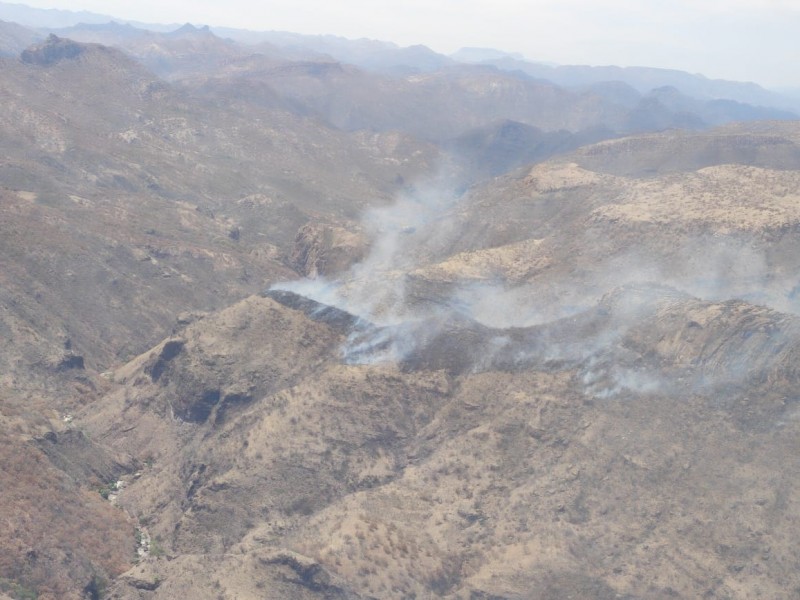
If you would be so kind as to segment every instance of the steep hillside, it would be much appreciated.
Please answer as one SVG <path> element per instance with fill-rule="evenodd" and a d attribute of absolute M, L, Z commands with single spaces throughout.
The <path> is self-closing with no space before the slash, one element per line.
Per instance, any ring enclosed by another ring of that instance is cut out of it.
<path fill-rule="evenodd" d="M 3 21 L 0 21 L 0 56 L 17 56 L 26 48 L 40 39 L 41 35 L 32 30 L 23 27 L 15 23 Z"/>
<path fill-rule="evenodd" d="M 118 598 L 163 597 L 205 589 L 256 596 L 276 578 L 326 598 L 354 592 L 371 597 L 536 597 L 629 598 L 790 596 L 798 584 L 789 526 L 796 517 L 791 498 L 796 406 L 785 394 L 797 382 L 793 367 L 800 343 L 797 320 L 740 303 L 708 304 L 662 288 L 621 289 L 579 320 L 531 329 L 532 339 L 557 339 L 560 345 L 528 344 L 531 361 L 500 370 L 486 363 L 476 372 L 450 375 L 423 361 L 399 370 L 390 364 L 341 365 L 337 350 L 353 320 L 344 314 L 257 297 L 196 323 L 113 375 L 122 388 L 83 420 L 89 432 L 153 465 L 121 491 L 117 500 L 133 513 L 173 561 L 151 556 L 117 583 L 113 591 Z M 140 581 L 156 582 L 153 594 L 142 595 Z M 749 372 L 740 372 L 740 363 L 752 361 Z M 509 329 L 491 335 L 521 336 Z"/>
<path fill-rule="evenodd" d="M 101 374 L 152 346 L 176 325 L 206 311 L 221 308 L 262 288 L 265 282 L 293 276 L 292 258 L 299 230 L 313 222 L 318 227 L 350 226 L 366 203 L 388 203 L 395 188 L 432 168 L 436 151 L 398 134 L 343 134 L 279 111 L 253 109 L 245 113 L 198 101 L 174 89 L 117 50 L 53 37 L 15 59 L 3 59 L 0 80 L 0 178 L 0 332 L 5 342 L 0 353 L 0 388 L 4 453 L 2 519 L 11 525 L 0 570 L 0 590 L 17 595 L 38 589 L 39 598 L 78 598 L 97 593 L 113 578 L 129 568 L 136 555 L 135 524 L 126 513 L 110 507 L 98 493 L 140 465 L 123 456 L 106 461 L 97 439 L 83 443 L 69 416 L 106 394 L 108 384 Z M 84 470 L 73 467 L 86 463 L 112 465 Z M 326 261 L 322 244 L 316 261 Z"/>
<path fill-rule="evenodd" d="M 701 132 L 693 133 L 677 131 L 651 137 L 637 136 L 587 147 L 576 154 L 576 160 L 580 165 L 604 173 L 633 176 L 644 176 L 670 172 L 686 172 L 708 166 L 728 164 L 739 164 L 781 170 L 797 170 L 800 159 L 798 148 L 799 131 L 797 122 L 773 122 L 767 121 L 753 124 L 731 124 L 706 133 Z"/>
<path fill-rule="evenodd" d="M 528 164 L 545 160 L 555 155 L 563 154 L 589 143 L 613 137 L 612 132 L 606 129 L 597 129 L 572 133 L 565 130 L 547 132 L 532 126 L 509 120 L 502 121 L 474 129 L 444 143 L 444 147 L 464 164 L 464 170 L 477 181 L 504 174 L 512 170 Z"/>
<path fill-rule="evenodd" d="M 396 182 L 431 168 L 435 151 L 394 135 L 348 136 L 280 112 L 251 110 L 248 115 L 199 103 L 173 90 L 117 51 L 95 45 L 83 45 L 53 37 L 47 43 L 24 53 L 22 62 L 7 61 L 0 84 L 5 101 L 0 112 L 4 157 L 0 170 L 3 178 L 3 252 L 6 301 L 36 302 L 20 310 L 41 327 L 58 314 L 69 330 L 48 337 L 72 338 L 75 350 L 94 366 L 135 351 L 164 333 L 181 311 L 219 307 L 260 288 L 266 280 L 289 275 L 286 265 L 298 229 L 310 220 L 354 218 L 366 202 L 387 202 Z"/>

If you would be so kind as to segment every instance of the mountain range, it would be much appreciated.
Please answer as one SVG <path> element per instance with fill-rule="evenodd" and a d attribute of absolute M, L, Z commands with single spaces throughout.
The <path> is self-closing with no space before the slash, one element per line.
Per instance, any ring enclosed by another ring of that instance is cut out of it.
<path fill-rule="evenodd" d="M 107 16 L 0 5 L 0 208 L 0 520 L 8 526 L 0 546 L 0 599 L 336 598 L 560 599 L 795 598 L 800 590 L 797 544 L 798 402 L 800 207 L 800 125 L 792 101 L 757 86 L 656 69 L 546 66 L 495 50 L 466 49 L 452 56 L 372 40 L 118 22 Z"/>

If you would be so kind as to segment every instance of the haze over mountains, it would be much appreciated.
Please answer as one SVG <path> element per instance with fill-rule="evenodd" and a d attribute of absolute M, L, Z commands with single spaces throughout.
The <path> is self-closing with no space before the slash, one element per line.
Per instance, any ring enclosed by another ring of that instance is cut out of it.
<path fill-rule="evenodd" d="M 800 591 L 798 555 L 798 353 L 800 349 L 800 126 L 794 101 L 756 86 L 666 70 L 544 66 L 498 51 L 466 49 L 450 57 L 384 42 L 197 27 L 113 23 L 109 18 L 0 4 L 0 400 L 0 519 L 8 528 L 0 549 L 0 598 L 366 598 L 541 599 L 794 598 Z"/>

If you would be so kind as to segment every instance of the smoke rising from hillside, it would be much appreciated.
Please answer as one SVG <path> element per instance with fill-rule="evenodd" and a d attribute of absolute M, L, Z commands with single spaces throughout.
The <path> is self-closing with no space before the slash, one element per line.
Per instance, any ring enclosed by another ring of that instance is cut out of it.
<path fill-rule="evenodd" d="M 381 325 L 397 324 L 417 317 L 406 304 L 405 273 L 418 265 L 421 250 L 453 235 L 452 222 L 444 218 L 447 212 L 458 200 L 456 195 L 441 186 L 431 185 L 403 194 L 392 205 L 368 210 L 362 218 L 362 226 L 372 242 L 369 254 L 342 276 L 334 280 L 324 278 L 306 279 L 276 284 L 273 288 L 291 291 L 361 316 Z"/>
<path fill-rule="evenodd" d="M 659 310 L 697 298 L 716 303 L 737 298 L 783 311 L 796 311 L 798 307 L 792 292 L 795 284 L 790 276 L 771 273 L 768 257 L 757 247 L 734 236 L 699 236 L 683 247 L 671 249 L 669 257 L 635 251 L 596 260 L 589 271 L 514 285 L 499 276 L 494 280 L 416 281 L 408 275 L 462 235 L 456 219 L 464 199 L 433 185 L 423 190 L 406 194 L 391 206 L 367 211 L 361 223 L 373 241 L 369 255 L 337 279 L 306 279 L 274 285 L 274 289 L 288 290 L 360 317 L 367 326 L 352 329 L 341 351 L 344 362 L 358 364 L 384 362 L 444 368 L 459 372 L 492 369 L 518 369 L 555 364 L 578 367 L 586 394 L 600 399 L 626 392 L 646 394 L 676 391 L 676 385 L 655 362 L 640 358 L 626 337 L 639 327 L 658 328 Z M 730 362 L 720 363 L 721 372 L 698 371 L 696 382 L 703 389 L 744 377 L 749 372 Z M 765 342 L 767 348 L 780 346 L 778 339 Z"/>

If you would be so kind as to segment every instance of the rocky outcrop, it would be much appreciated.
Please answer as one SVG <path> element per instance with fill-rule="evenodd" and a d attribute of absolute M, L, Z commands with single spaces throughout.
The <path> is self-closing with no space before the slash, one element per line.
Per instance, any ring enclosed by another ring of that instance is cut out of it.
<path fill-rule="evenodd" d="M 289 258 L 290 266 L 302 275 L 312 278 L 331 275 L 342 272 L 363 258 L 366 253 L 367 241 L 362 235 L 338 226 L 315 223 L 310 223 L 305 225 L 298 231 L 291 254 Z"/>
<path fill-rule="evenodd" d="M 291 573 L 287 580 L 301 585 L 316 592 L 324 592 L 326 598 L 346 598 L 347 596 L 344 590 L 332 584 L 332 577 L 318 562 L 310 558 L 288 550 L 280 550 L 261 559 L 262 563 L 268 565 L 279 565 L 287 567 Z"/>
<path fill-rule="evenodd" d="M 25 50 L 21 54 L 21 60 L 26 63 L 44 66 L 49 66 L 61 61 L 66 60 L 75 59 L 85 52 L 87 46 L 68 39 L 60 38 L 52 33 L 44 43 L 37 45 Z"/>
<path fill-rule="evenodd" d="M 177 356 L 181 351 L 184 345 L 185 341 L 181 339 L 172 339 L 164 342 L 159 353 L 146 365 L 144 370 L 146 374 L 150 375 L 153 382 L 156 382 L 164 372 L 169 362 Z"/>

